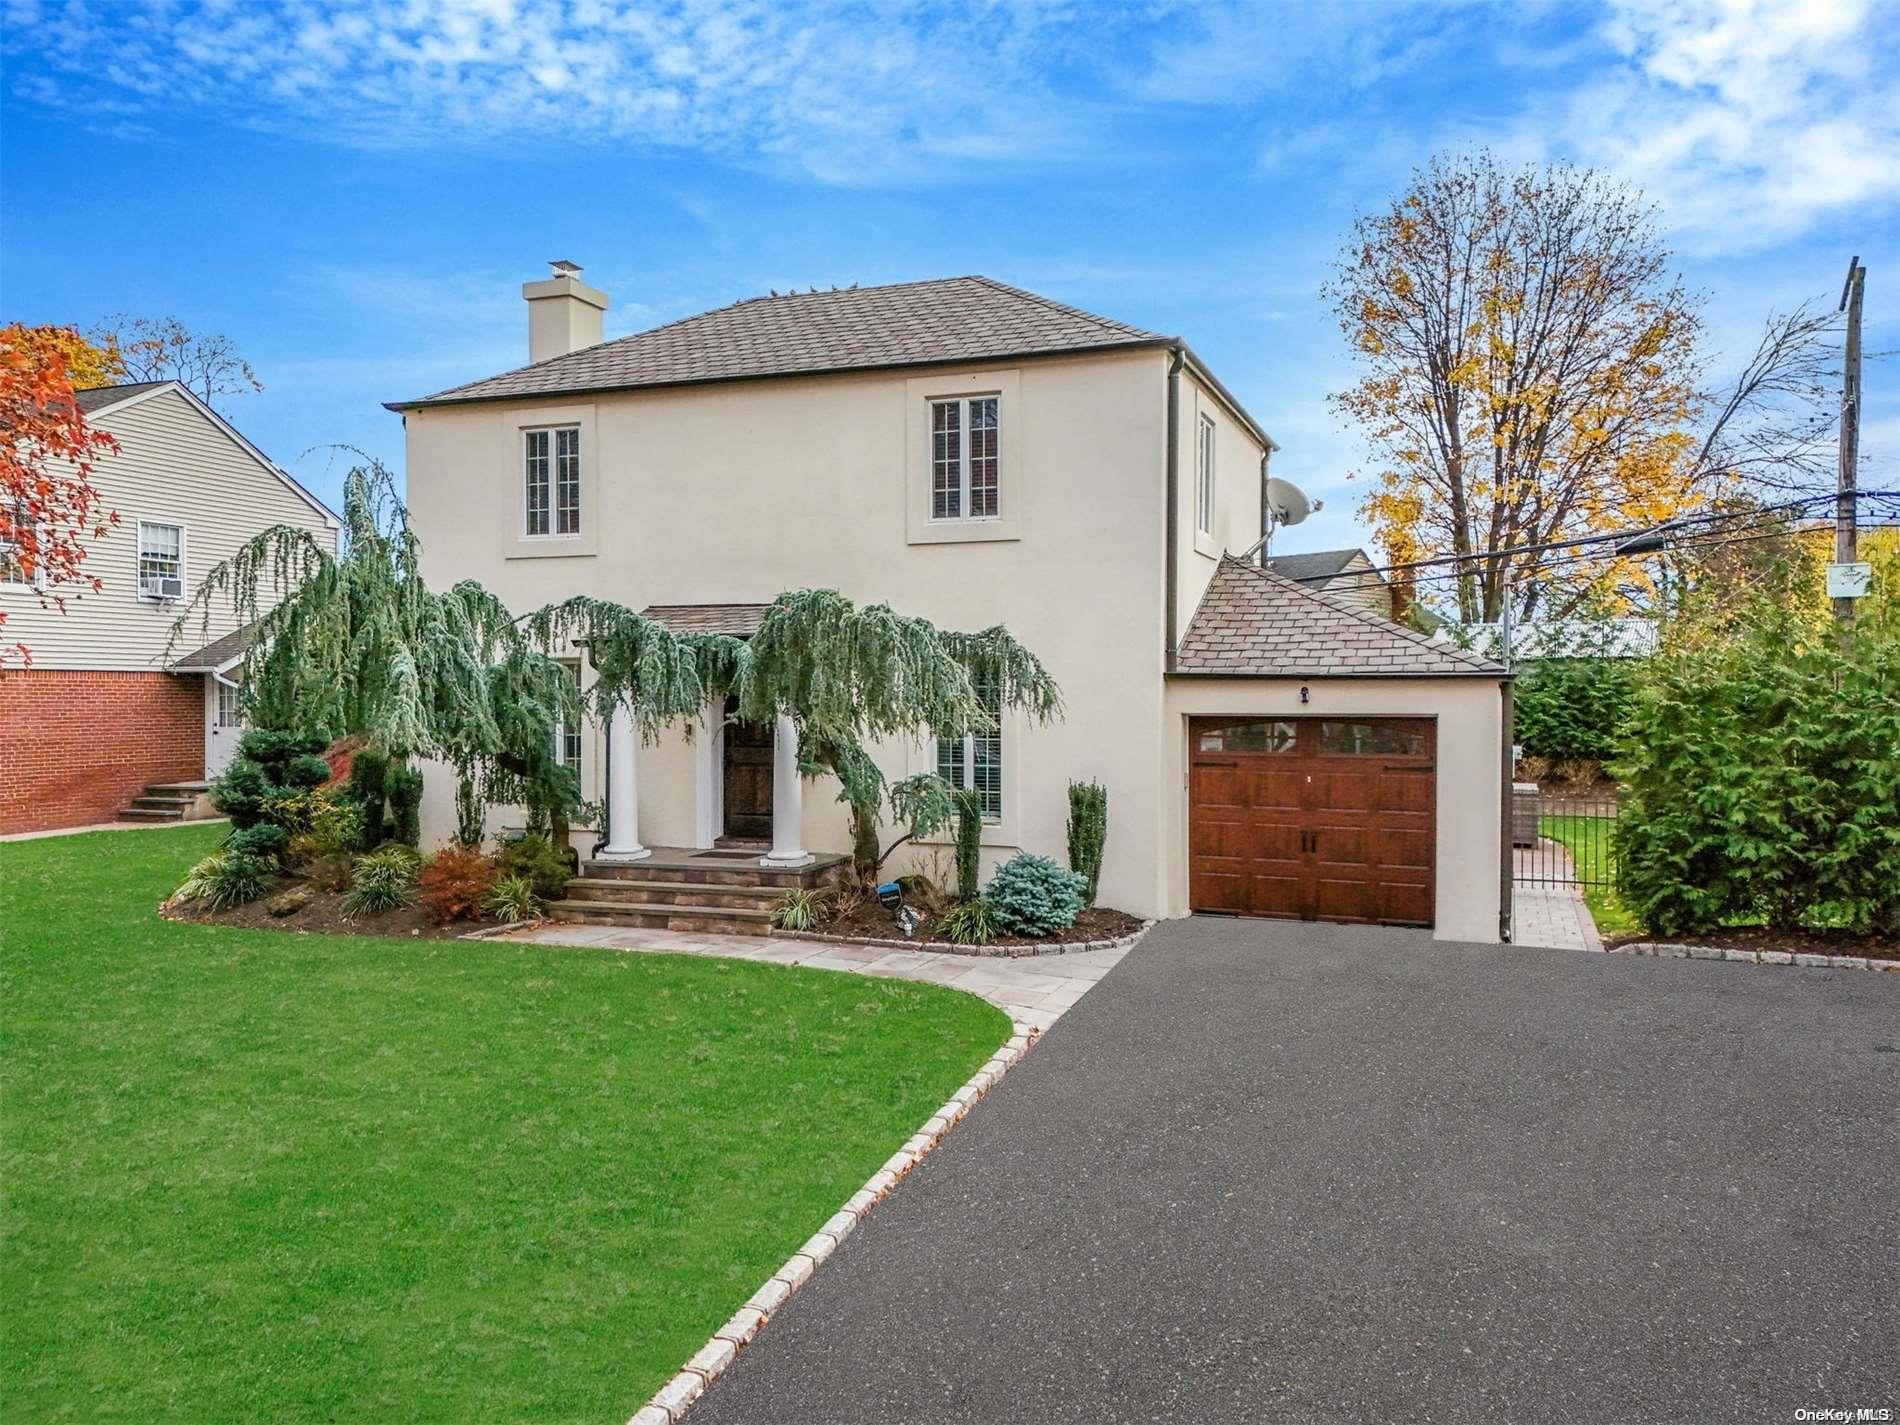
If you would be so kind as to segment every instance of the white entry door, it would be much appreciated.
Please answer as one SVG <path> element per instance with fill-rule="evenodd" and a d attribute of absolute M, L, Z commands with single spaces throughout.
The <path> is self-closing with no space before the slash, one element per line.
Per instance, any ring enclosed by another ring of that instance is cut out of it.
<path fill-rule="evenodd" d="M 205 776 L 207 780 L 217 777 L 225 770 L 235 755 L 238 743 L 245 730 L 239 711 L 239 689 L 221 680 L 213 673 L 206 676 L 206 715 Z"/>

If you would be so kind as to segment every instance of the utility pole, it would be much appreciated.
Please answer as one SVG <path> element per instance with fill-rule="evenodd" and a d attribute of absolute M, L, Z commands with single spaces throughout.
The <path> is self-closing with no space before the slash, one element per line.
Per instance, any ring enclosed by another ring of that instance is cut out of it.
<path fill-rule="evenodd" d="M 1838 309 L 1847 313 L 1839 444 L 1838 494 L 1836 503 L 1834 562 L 1840 566 L 1857 562 L 1857 461 L 1861 398 L 1861 319 L 1865 270 L 1856 256 L 1852 258 Z M 1853 619 L 1855 599 L 1838 597 L 1832 600 L 1835 619 L 1845 621 Z"/>

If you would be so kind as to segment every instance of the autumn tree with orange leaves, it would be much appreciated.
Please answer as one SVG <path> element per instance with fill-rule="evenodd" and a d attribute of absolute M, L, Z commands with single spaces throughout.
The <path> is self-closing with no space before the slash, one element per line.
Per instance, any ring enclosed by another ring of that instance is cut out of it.
<path fill-rule="evenodd" d="M 1558 165 L 1508 172 L 1482 153 L 1434 160 L 1388 209 L 1360 217 L 1327 289 L 1359 368 L 1359 380 L 1333 401 L 1363 436 L 1372 458 L 1362 509 L 1390 563 L 1479 554 L 1450 584 L 1461 621 L 1496 620 L 1508 594 L 1518 617 L 1569 612 L 1606 576 L 1603 565 L 1549 567 L 1506 550 L 1652 523 L 1693 509 L 1713 492 L 1712 468 L 1700 462 L 1699 320 L 1693 299 L 1671 275 L 1653 211 L 1636 191 L 1597 172 Z"/>
<path fill-rule="evenodd" d="M 86 386 L 116 378 L 111 353 L 90 344 L 70 328 L 13 324 L 0 328 L 0 584 L 13 586 L 6 598 L 23 588 L 42 605 L 63 609 L 72 593 L 101 588 L 101 581 L 82 572 L 87 542 L 103 535 L 120 520 L 116 512 L 106 511 L 90 479 L 95 458 L 118 449 L 110 436 L 89 426 L 74 397 L 75 380 Z M 30 650 L 18 643 L 0 646 L 0 665 L 30 662 Z M 0 640 L 5 638 L 6 609 L 0 604 Z"/>

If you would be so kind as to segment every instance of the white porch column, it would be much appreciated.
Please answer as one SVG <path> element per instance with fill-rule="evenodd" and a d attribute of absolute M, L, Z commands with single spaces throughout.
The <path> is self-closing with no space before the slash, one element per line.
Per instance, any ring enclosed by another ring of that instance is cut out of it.
<path fill-rule="evenodd" d="M 636 772 L 637 738 L 631 713 L 624 701 L 615 703 L 608 730 L 608 793 L 609 843 L 599 854 L 598 860 L 635 861 L 652 855 L 639 841 Z"/>
<path fill-rule="evenodd" d="M 798 768 L 798 734 L 795 721 L 788 715 L 778 714 L 774 727 L 773 814 L 772 848 L 769 854 L 761 859 L 761 866 L 776 868 L 796 867 L 810 864 L 815 858 L 802 847 L 802 783 Z"/>

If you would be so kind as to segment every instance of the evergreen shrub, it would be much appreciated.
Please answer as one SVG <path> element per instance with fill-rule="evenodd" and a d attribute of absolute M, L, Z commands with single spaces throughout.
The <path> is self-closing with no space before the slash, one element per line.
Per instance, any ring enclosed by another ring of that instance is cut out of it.
<path fill-rule="evenodd" d="M 1082 908 L 1086 885 L 1085 877 L 1062 869 L 1050 858 L 1020 852 L 998 869 L 982 897 L 993 913 L 997 926 L 1005 932 L 1040 938 L 1069 928 Z"/>

